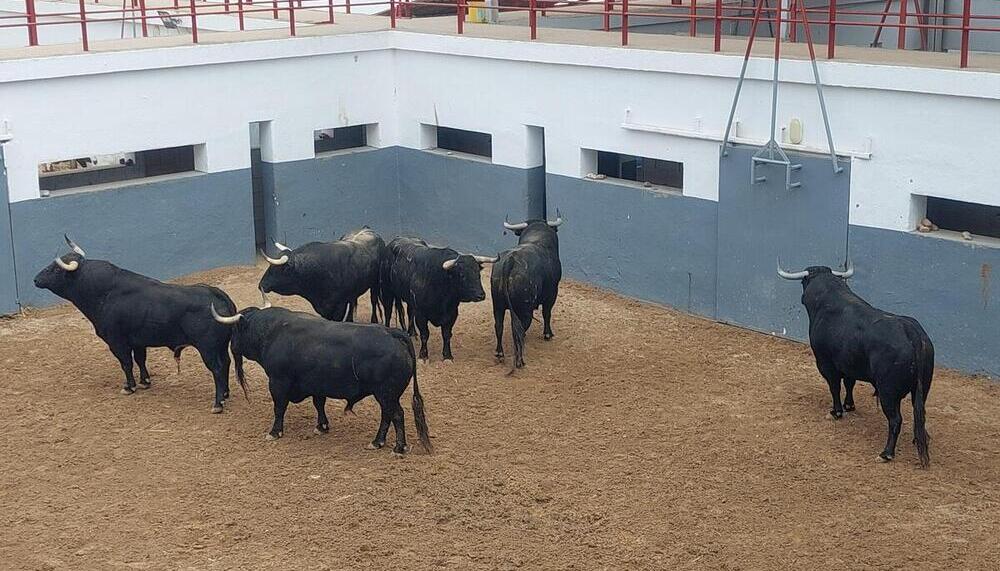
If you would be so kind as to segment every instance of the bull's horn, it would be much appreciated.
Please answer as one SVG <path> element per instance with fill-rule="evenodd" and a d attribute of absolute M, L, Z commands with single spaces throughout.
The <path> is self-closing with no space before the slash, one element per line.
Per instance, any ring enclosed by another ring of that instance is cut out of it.
<path fill-rule="evenodd" d="M 81 248 L 68 237 L 68 235 L 64 234 L 64 238 L 67 244 L 71 249 L 73 251 L 79 255 L 84 258 L 86 257 L 85 251 Z"/>
<path fill-rule="evenodd" d="M 281 243 L 275 241 L 274 244 L 276 248 L 280 251 L 292 251 L 292 249 L 286 246 Z"/>
<path fill-rule="evenodd" d="M 557 208 L 557 219 L 554 221 L 547 221 L 548 226 L 555 228 L 561 225 L 563 221 L 562 217 L 561 219 L 561 214 Z"/>
<path fill-rule="evenodd" d="M 527 222 L 523 222 L 518 224 L 513 224 L 509 223 L 509 219 L 505 218 L 504 225 L 505 229 L 513 231 L 523 230 L 528 226 Z"/>
<path fill-rule="evenodd" d="M 263 289 L 259 289 L 262 299 L 262 305 L 261 309 L 267 309 L 271 307 L 272 305 L 268 299 Z"/>
<path fill-rule="evenodd" d="M 808 271 L 803 270 L 798 272 L 788 272 L 783 270 L 780 265 L 780 259 L 778 259 L 777 264 L 777 272 L 779 276 L 785 279 L 790 280 L 801 280 L 808 276 Z"/>
<path fill-rule="evenodd" d="M 492 264 L 498 261 L 498 257 L 489 257 L 485 256 L 473 255 L 474 259 L 478 262 L 482 264 Z"/>
<path fill-rule="evenodd" d="M 278 266 L 283 265 L 287 263 L 289 259 L 289 255 L 287 253 L 283 255 L 279 258 L 275 259 L 268 257 L 266 253 L 262 249 L 261 254 L 268 263 L 273 266 Z"/>
<path fill-rule="evenodd" d="M 450 259 L 445 261 L 442 265 L 443 269 L 445 270 L 449 270 L 453 268 L 456 264 L 458 260 L 457 256 L 455 259 Z"/>
<path fill-rule="evenodd" d="M 210 307 L 213 318 L 219 323 L 229 325 L 235 324 L 241 319 L 242 315 L 241 313 L 237 313 L 233 316 L 227 317 L 220 316 L 212 303 Z"/>
<path fill-rule="evenodd" d="M 72 272 L 77 270 L 79 266 L 79 262 L 74 260 L 68 263 L 64 262 L 60 257 L 56 257 L 55 260 L 56 264 L 66 272 Z"/>
<path fill-rule="evenodd" d="M 846 279 L 852 277 L 854 273 L 854 269 L 853 264 L 849 259 L 846 265 L 846 270 L 842 272 L 834 270 L 831 270 L 831 273 L 836 276 Z"/>

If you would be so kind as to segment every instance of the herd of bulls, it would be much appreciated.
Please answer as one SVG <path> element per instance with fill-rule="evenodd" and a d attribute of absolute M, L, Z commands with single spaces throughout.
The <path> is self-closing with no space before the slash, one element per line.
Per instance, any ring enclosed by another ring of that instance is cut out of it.
<path fill-rule="evenodd" d="M 553 336 L 551 321 L 561 276 L 557 230 L 563 219 L 535 220 L 503 226 L 518 237 L 518 245 L 493 257 L 470 255 L 412 238 L 398 237 L 387 243 L 367 226 L 331 242 L 314 242 L 292 249 L 275 242 L 278 258 L 264 257 L 269 265 L 259 284 L 263 305 L 240 310 L 218 287 L 167 284 L 92 258 L 66 236 L 70 251 L 39 272 L 33 283 L 73 303 L 86 317 L 120 363 L 125 375 L 124 395 L 151 386 L 145 355 L 148 347 L 169 347 L 178 361 L 184 348 L 195 347 L 215 381 L 214 413 L 220 413 L 229 394 L 230 352 L 240 386 L 247 394 L 243 358 L 255 361 L 265 370 L 275 413 L 267 439 L 281 438 L 286 407 L 311 397 L 317 412 L 316 432 L 328 432 L 325 399 L 346 400 L 346 412 L 362 399 L 372 395 L 381 407 L 381 421 L 370 448 L 384 447 L 390 425 L 395 428 L 395 454 L 407 452 L 401 396 L 413 379 L 412 409 L 419 440 L 428 453 L 432 448 L 417 378 L 417 358 L 428 358 L 429 323 L 441 328 L 444 360 L 452 360 L 451 337 L 461 303 L 485 301 L 480 270 L 492 263 L 491 288 L 498 361 L 505 358 L 502 340 L 506 312 L 510 311 L 515 369 L 524 366 L 524 336 L 540 306 L 546 341 Z M 778 267 L 780 277 L 802 282 L 802 302 L 809 316 L 809 338 L 819 371 L 829 385 L 834 406 L 828 416 L 836 420 L 854 409 L 853 388 L 858 379 L 871 383 L 888 422 L 889 434 L 879 461 L 892 461 L 902 423 L 901 400 L 910 393 L 914 412 L 914 440 L 922 466 L 930 464 L 924 408 L 933 375 L 934 351 L 928 336 L 916 320 L 878 310 L 853 293 L 846 284 L 854 269 L 838 272 L 821 265 L 790 273 Z M 319 316 L 270 306 L 266 293 L 305 297 Z M 371 324 L 353 323 L 359 297 L 370 292 Z M 419 354 L 410 338 L 419 331 Z M 400 329 L 390 326 L 395 311 Z M 134 364 L 139 368 L 138 386 L 134 377 Z M 846 389 L 846 398 L 841 402 L 841 383 Z"/>

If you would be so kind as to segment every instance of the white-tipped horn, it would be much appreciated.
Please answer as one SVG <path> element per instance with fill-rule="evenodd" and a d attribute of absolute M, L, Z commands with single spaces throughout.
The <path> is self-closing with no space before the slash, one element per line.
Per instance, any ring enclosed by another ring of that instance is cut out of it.
<path fill-rule="evenodd" d="M 518 224 L 513 224 L 509 223 L 509 219 L 505 218 L 504 225 L 505 229 L 513 231 L 522 230 L 528 227 L 527 222 L 523 222 Z"/>
<path fill-rule="evenodd" d="M 803 270 L 798 272 L 788 272 L 782 269 L 780 265 L 780 259 L 778 259 L 777 264 L 777 272 L 779 276 L 787 280 L 801 280 L 808 276 L 808 271 Z"/>
<path fill-rule="evenodd" d="M 548 226 L 555 228 L 559 226 L 563 223 L 563 219 L 561 218 L 561 214 L 557 208 L 557 219 L 554 221 L 547 221 Z"/>
<path fill-rule="evenodd" d="M 841 271 L 831 270 L 831 273 L 836 276 L 846 279 L 852 277 L 854 273 L 854 267 L 852 262 L 848 259 L 846 266 L 846 270 L 842 272 Z"/>
<path fill-rule="evenodd" d="M 67 244 L 71 249 L 72 251 L 85 258 L 86 256 L 85 251 L 75 243 L 70 239 L 69 239 L 67 234 L 64 234 L 64 238 Z"/>
<path fill-rule="evenodd" d="M 450 259 L 445 261 L 442 265 L 443 269 L 445 270 L 449 270 L 453 268 L 456 264 L 458 260 L 457 256 L 455 259 Z"/>
<path fill-rule="evenodd" d="M 271 307 L 272 307 L 272 305 L 268 299 L 263 289 L 259 289 L 259 290 L 261 294 L 262 301 L 262 305 L 261 309 L 267 309 Z"/>
<path fill-rule="evenodd" d="M 211 313 L 216 322 L 223 324 L 230 325 L 237 323 L 241 319 L 242 315 L 241 313 L 238 313 L 233 316 L 228 317 L 224 317 L 218 314 L 216 308 L 215 310 L 214 303 L 210 305 Z"/>
<path fill-rule="evenodd" d="M 274 242 L 275 247 L 280 251 L 285 251 L 289 252 L 293 250 L 292 249 L 278 242 Z"/>
<path fill-rule="evenodd" d="M 64 262 L 60 257 L 56 257 L 55 260 L 56 264 L 66 272 L 72 272 L 77 270 L 79 266 L 79 262 L 74 260 L 68 263 Z"/>
<path fill-rule="evenodd" d="M 485 256 L 473 255 L 474 259 L 478 262 L 482 264 L 492 264 L 498 261 L 498 257 L 489 257 Z"/>
<path fill-rule="evenodd" d="M 278 266 L 283 265 L 287 263 L 289 259 L 289 255 L 287 254 L 282 255 L 280 258 L 276 259 L 268 257 L 266 253 L 261 249 L 261 254 L 268 263 L 273 266 Z"/>

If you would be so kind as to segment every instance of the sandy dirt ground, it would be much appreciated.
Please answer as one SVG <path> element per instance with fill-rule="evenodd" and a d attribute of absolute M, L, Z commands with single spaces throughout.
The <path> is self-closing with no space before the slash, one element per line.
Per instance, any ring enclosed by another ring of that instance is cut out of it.
<path fill-rule="evenodd" d="M 997 569 L 1000 562 L 1000 383 L 939 369 L 928 404 L 932 466 L 918 469 L 908 400 L 896 462 L 876 464 L 887 429 L 866 385 L 858 385 L 858 411 L 839 422 L 824 419 L 830 400 L 807 347 L 641 303 L 567 281 L 554 313 L 555 340 L 544 343 L 537 322 L 528 334 L 527 368 L 508 378 L 508 366 L 494 363 L 490 302 L 463 305 L 454 340 L 455 363 L 442 363 L 440 334 L 432 331 L 430 363 L 418 368 L 436 452 L 428 457 L 418 446 L 404 459 L 362 449 L 377 429 L 377 405 L 370 399 L 356 406 L 357 416 L 340 416 L 340 401 L 328 402 L 332 432 L 314 436 L 314 410 L 309 400 L 289 408 L 283 439 L 270 443 L 263 438 L 272 421 L 264 371 L 249 363 L 250 402 L 236 392 L 222 415 L 211 415 L 212 379 L 192 350 L 186 351 L 179 375 L 166 349 L 150 350 L 153 389 L 122 397 L 120 368 L 84 318 L 68 305 L 0 322 L 0 409 L 5 420 L 0 453 L 0 569 L 741 569 L 835 568 Z M 254 288 L 262 268 L 225 268 L 185 279 L 220 285 L 243 307 L 259 301 Z M 306 310 L 303 299 L 274 296 L 275 304 Z M 416 443 L 408 392 L 403 401 L 410 438 Z"/>

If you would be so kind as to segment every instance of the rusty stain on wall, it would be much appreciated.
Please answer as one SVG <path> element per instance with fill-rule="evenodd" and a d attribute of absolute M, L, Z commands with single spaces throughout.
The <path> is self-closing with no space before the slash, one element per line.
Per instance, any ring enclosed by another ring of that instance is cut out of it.
<path fill-rule="evenodd" d="M 981 293 L 984 307 L 985 309 L 988 305 L 990 294 L 991 278 L 992 268 L 990 264 L 986 263 L 981 265 L 980 273 L 981 281 Z"/>

